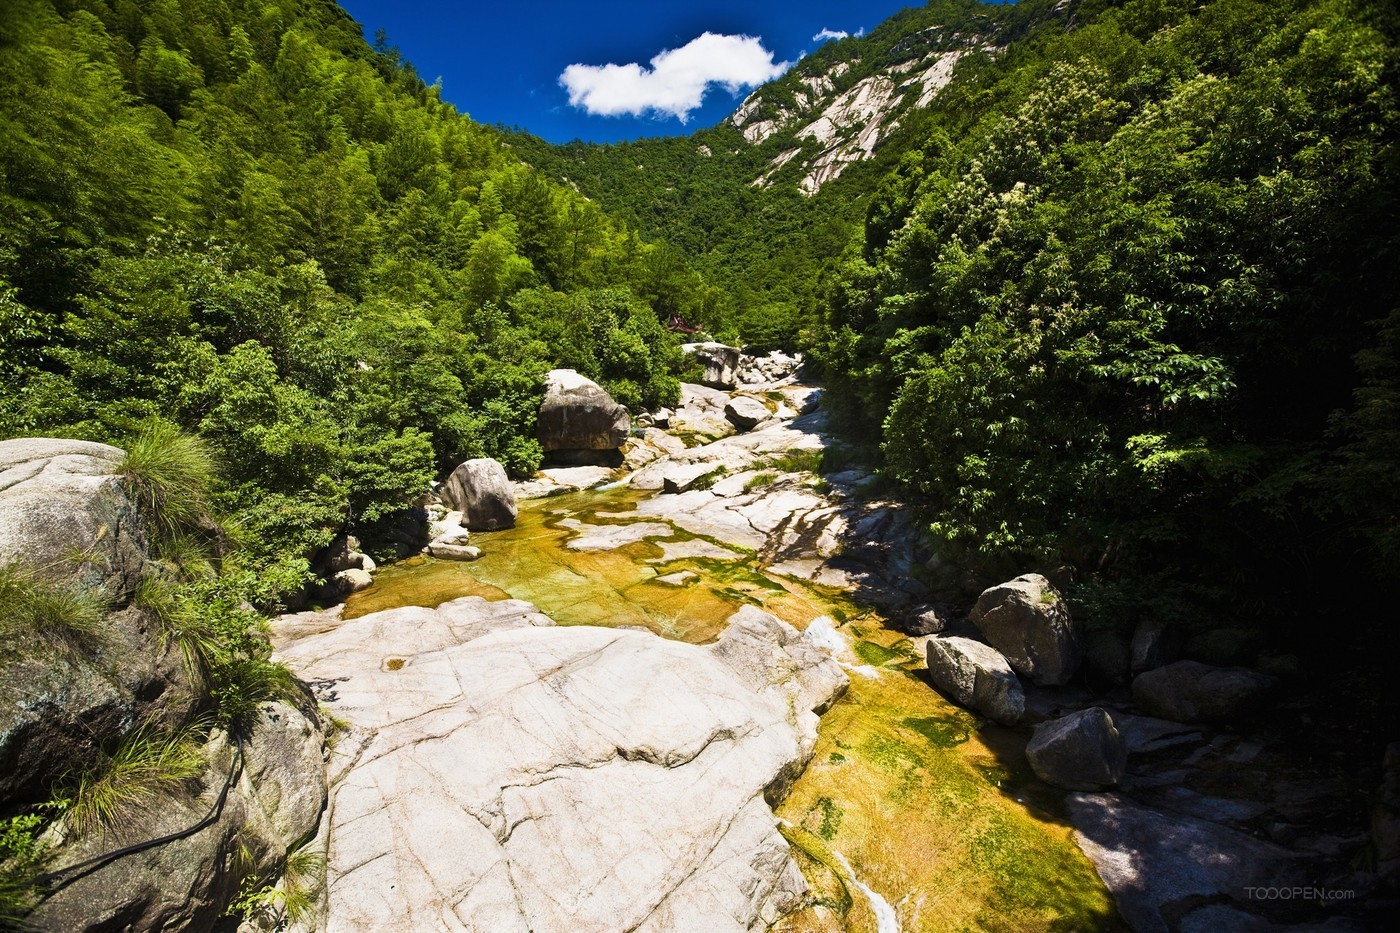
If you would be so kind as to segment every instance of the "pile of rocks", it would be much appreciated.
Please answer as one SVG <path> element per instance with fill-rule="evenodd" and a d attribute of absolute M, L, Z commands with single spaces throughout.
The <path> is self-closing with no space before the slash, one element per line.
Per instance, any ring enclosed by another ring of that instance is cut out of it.
<path fill-rule="evenodd" d="M 742 353 L 737 370 L 737 382 L 744 385 L 765 384 L 777 384 L 794 378 L 803 361 L 802 354 L 789 354 L 779 350 L 774 350 L 767 353 L 760 353 L 746 350 Z"/>
<path fill-rule="evenodd" d="M 487 531 L 513 527 L 518 513 L 515 490 L 502 464 L 491 458 L 474 458 L 460 464 L 437 491 L 438 501 L 429 506 L 430 528 L 426 553 L 441 559 L 470 561 L 478 559 L 483 552 L 469 543 L 470 531 Z"/>

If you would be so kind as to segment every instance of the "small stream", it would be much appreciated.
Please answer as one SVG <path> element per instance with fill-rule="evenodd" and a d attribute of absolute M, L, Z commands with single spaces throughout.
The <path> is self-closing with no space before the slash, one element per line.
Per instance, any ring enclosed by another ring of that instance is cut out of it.
<path fill-rule="evenodd" d="M 432 606 L 462 595 L 527 599 L 562 625 L 640 626 L 665 637 L 697 643 L 713 640 L 739 605 L 754 604 L 802 630 L 821 617 L 822 637 L 852 674 L 848 694 L 823 717 L 814 758 L 776 812 L 812 891 L 811 906 L 778 922 L 777 931 L 828 931 L 1112 929 L 1115 915 L 1110 898 L 1057 812 L 1058 798 L 1033 781 L 1024 765 L 1023 735 L 991 725 L 943 700 L 920 676 L 919 648 L 845 593 L 770 575 L 753 552 L 731 543 L 687 533 L 660 518 L 636 515 L 637 504 L 650 494 L 623 487 L 522 502 L 516 528 L 472 535 L 485 556 L 469 564 L 418 557 L 380 571 L 373 586 L 347 601 L 346 618 L 405 605 Z M 585 539 L 597 546 L 628 541 L 605 551 L 570 548 Z"/>

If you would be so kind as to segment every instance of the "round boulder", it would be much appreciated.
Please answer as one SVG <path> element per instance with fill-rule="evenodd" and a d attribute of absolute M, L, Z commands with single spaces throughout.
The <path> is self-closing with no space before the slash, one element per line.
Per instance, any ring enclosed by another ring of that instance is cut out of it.
<path fill-rule="evenodd" d="M 926 648 L 928 672 L 936 688 L 957 702 L 995 721 L 1008 725 L 1018 722 L 1024 713 L 1024 695 L 1020 684 L 1005 658 L 993 648 L 971 639 L 959 637 L 936 637 L 929 640 Z"/>
<path fill-rule="evenodd" d="M 1278 682 L 1273 677 L 1243 668 L 1219 668 L 1188 660 L 1174 663 L 1141 674 L 1134 679 L 1132 689 L 1134 702 L 1153 716 L 1177 722 L 1229 722 L 1255 713 L 1268 699 Z"/>
<path fill-rule="evenodd" d="M 1068 790 L 1097 791 L 1114 786 L 1121 780 L 1126 764 L 1126 745 L 1108 713 L 1101 708 L 1094 707 L 1038 724 L 1025 750 L 1033 771 L 1045 782 Z"/>
<path fill-rule="evenodd" d="M 539 412 L 537 433 L 542 449 L 547 453 L 591 451 L 614 451 L 624 443 L 630 432 L 630 418 L 625 407 L 616 403 L 604 389 L 591 380 L 570 369 L 556 369 L 547 373 L 544 399 Z"/>
<path fill-rule="evenodd" d="M 441 495 L 446 503 L 462 513 L 461 523 L 469 530 L 491 530 L 513 527 L 517 516 L 514 489 L 503 466 L 496 460 L 489 458 L 478 458 L 466 461 L 458 466 L 443 485 Z"/>
<path fill-rule="evenodd" d="M 1037 685 L 1061 685 L 1068 682 L 1080 665 L 1082 652 L 1074 632 L 1068 607 L 1047 579 L 1039 574 L 1026 574 L 1006 583 L 986 589 L 978 599 L 970 618 L 991 646 L 1001 652 L 1014 670 Z"/>

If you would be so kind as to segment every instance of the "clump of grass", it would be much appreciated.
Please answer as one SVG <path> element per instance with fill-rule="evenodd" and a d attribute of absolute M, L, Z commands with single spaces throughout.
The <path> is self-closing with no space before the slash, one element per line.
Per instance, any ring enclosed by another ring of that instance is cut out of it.
<path fill-rule="evenodd" d="M 771 472 L 760 472 L 751 477 L 745 482 L 744 491 L 747 492 L 770 485 L 776 480 L 776 474 Z"/>
<path fill-rule="evenodd" d="M 212 510 L 209 503 L 216 472 L 214 457 L 203 440 L 159 419 L 150 420 L 129 444 L 119 468 L 128 494 L 146 519 L 156 539 L 169 539 L 212 524 Z"/>
<path fill-rule="evenodd" d="M 709 472 L 696 479 L 689 488 L 697 490 L 705 490 L 711 488 L 716 482 L 727 474 L 728 470 L 727 466 L 721 464 Z"/>
<path fill-rule="evenodd" d="M 141 610 L 156 624 L 163 645 L 174 642 L 181 651 L 187 672 L 193 677 L 200 678 L 207 672 L 212 658 L 219 649 L 219 640 L 208 619 L 192 602 L 187 591 L 172 580 L 160 577 L 147 577 L 140 582 L 133 596 L 132 605 Z"/>
<path fill-rule="evenodd" d="M 49 579 L 32 567 L 11 564 L 0 568 L 0 633 L 11 634 L 30 632 L 78 640 L 90 638 L 97 634 L 110 599 L 102 590 L 69 582 L 57 582 Z"/>
<path fill-rule="evenodd" d="M 825 452 L 820 449 L 798 449 L 787 451 L 769 459 L 765 465 L 783 473 L 809 472 L 820 474 L 823 470 Z"/>
<path fill-rule="evenodd" d="M 117 827 L 162 794 L 172 792 L 204 772 L 206 764 L 194 739 L 195 726 L 173 734 L 164 734 L 151 727 L 141 727 L 129 734 L 113 754 L 79 776 L 65 800 L 64 821 L 73 832 L 84 835 Z"/>

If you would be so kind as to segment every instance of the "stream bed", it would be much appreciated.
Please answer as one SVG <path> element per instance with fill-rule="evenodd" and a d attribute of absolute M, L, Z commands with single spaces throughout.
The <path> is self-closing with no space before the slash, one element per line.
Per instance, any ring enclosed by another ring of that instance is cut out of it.
<path fill-rule="evenodd" d="M 815 756 L 776 813 L 813 892 L 810 906 L 781 920 L 775 929 L 786 931 L 1101 930 L 1122 928 L 1108 893 L 1076 843 L 1060 809 L 1060 795 L 1036 781 L 1024 761 L 1025 735 L 990 724 L 947 702 L 923 680 L 921 647 L 842 592 L 767 573 L 755 553 L 736 544 L 685 532 L 664 519 L 636 514 L 637 504 L 652 494 L 625 487 L 524 501 L 513 529 L 472 534 L 485 556 L 471 564 L 417 557 L 379 572 L 374 586 L 348 599 L 345 618 L 408 605 L 433 606 L 463 595 L 529 600 L 561 625 L 642 626 L 663 637 L 700 644 L 713 640 L 739 606 L 753 604 L 802 630 L 812 623 L 831 626 L 851 688 L 822 719 Z"/>

